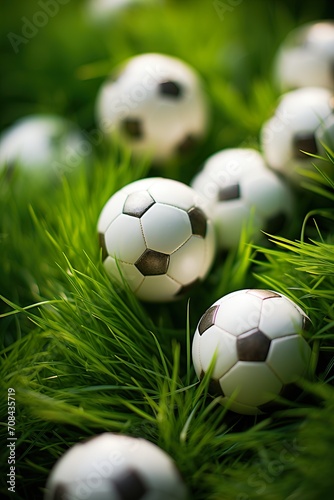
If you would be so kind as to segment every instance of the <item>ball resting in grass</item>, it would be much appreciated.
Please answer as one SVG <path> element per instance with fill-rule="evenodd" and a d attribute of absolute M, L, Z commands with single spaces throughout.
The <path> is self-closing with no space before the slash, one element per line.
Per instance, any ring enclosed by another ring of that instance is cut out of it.
<path fill-rule="evenodd" d="M 38 178 L 46 180 L 53 180 L 57 176 L 70 173 L 90 155 L 92 147 L 74 124 L 62 117 L 54 115 L 31 115 L 18 120 L 0 136 L 0 167 L 10 172 L 17 168 L 28 174 L 34 181 Z"/>
<path fill-rule="evenodd" d="M 202 198 L 190 187 L 177 181 L 161 178 L 148 178 L 131 183 L 113 195 L 103 208 L 98 221 L 98 229 L 104 267 L 111 278 L 121 281 L 121 275 L 135 294 L 142 300 L 155 302 L 168 301 L 183 297 L 198 281 L 204 279 L 210 268 L 215 254 L 215 237 L 213 225 L 207 214 Z"/>
<path fill-rule="evenodd" d="M 314 22 L 303 25 L 291 31 L 281 45 L 276 56 L 274 66 L 275 77 L 280 88 L 285 91 L 293 88 L 319 86 L 334 90 L 334 21 L 324 21 Z"/>
<path fill-rule="evenodd" d="M 257 240 L 261 237 L 263 231 L 274 234 L 283 229 L 293 213 L 293 197 L 291 191 L 284 181 L 267 168 L 261 154 L 255 150 L 246 148 L 234 148 L 221 151 L 211 156 L 205 163 L 202 169 L 192 181 L 192 187 L 204 197 L 216 228 L 218 246 L 224 250 L 238 246 L 243 229 L 247 227 L 250 237 Z"/>
<path fill-rule="evenodd" d="M 303 181 L 301 170 L 314 170 L 313 163 L 324 169 L 328 167 L 325 163 L 304 153 L 319 154 L 316 138 L 317 129 L 333 112 L 333 101 L 332 94 L 329 90 L 318 87 L 309 87 L 294 90 L 287 93 L 282 96 L 272 118 L 265 122 L 261 131 L 261 145 L 265 160 L 271 168 L 279 172 L 297 185 Z"/>
<path fill-rule="evenodd" d="M 228 294 L 215 302 L 203 315 L 199 322 L 193 339 L 192 352 L 193 363 L 197 375 L 201 380 L 214 362 L 209 388 L 212 395 L 221 397 L 221 403 L 231 410 L 241 414 L 258 414 L 270 410 L 277 396 L 288 397 L 298 389 L 295 384 L 298 379 L 306 374 L 311 354 L 311 349 L 302 334 L 308 327 L 309 320 L 305 313 L 292 301 L 284 295 L 270 290 L 252 289 L 245 289 Z"/>
<path fill-rule="evenodd" d="M 129 146 L 135 154 L 151 158 L 157 164 L 161 165 L 168 160 L 182 157 L 185 153 L 190 153 L 207 132 L 208 124 L 208 103 L 201 82 L 195 70 L 181 60 L 162 54 L 149 53 L 137 56 L 124 63 L 102 86 L 97 97 L 96 110 L 98 124 L 107 137 L 114 137 Z"/>
<path fill-rule="evenodd" d="M 186 500 L 186 488 L 179 473 L 170 457 L 158 447 L 143 439 L 108 433 L 104 433 L 72 446 L 56 463 L 49 476 L 46 486 L 45 500 L 131 500 Z"/>

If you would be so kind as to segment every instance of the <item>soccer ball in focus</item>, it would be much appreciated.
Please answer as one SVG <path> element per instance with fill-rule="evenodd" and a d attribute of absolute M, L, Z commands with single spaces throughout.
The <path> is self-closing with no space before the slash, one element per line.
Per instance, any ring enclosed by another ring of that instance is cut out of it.
<path fill-rule="evenodd" d="M 251 238 L 257 239 L 262 235 L 260 230 L 274 234 L 283 228 L 293 212 L 293 198 L 290 190 L 283 180 L 267 168 L 261 154 L 255 150 L 246 148 L 234 148 L 220 151 L 209 158 L 205 163 L 203 168 L 192 181 L 192 187 L 206 199 L 210 213 L 216 228 L 218 244 L 220 248 L 225 249 L 236 247 L 239 243 L 241 234 L 244 227 L 250 225 Z"/>
<path fill-rule="evenodd" d="M 163 178 L 147 178 L 129 184 L 112 196 L 103 208 L 98 221 L 98 229 L 104 267 L 111 278 L 120 281 L 122 276 L 136 295 L 142 300 L 155 302 L 168 301 L 183 297 L 194 284 L 205 277 L 213 261 L 215 250 L 215 237 L 213 225 L 207 214 L 201 197 L 191 188 L 180 182 Z"/>
<path fill-rule="evenodd" d="M 333 113 L 333 99 L 332 94 L 329 90 L 322 88 L 311 87 L 298 89 L 287 93 L 282 96 L 273 117 L 264 123 L 261 132 L 261 143 L 265 160 L 270 167 L 278 171 L 297 184 L 299 184 L 301 179 L 300 169 L 313 170 L 313 163 L 322 168 L 326 169 L 327 163 L 303 153 L 319 154 L 315 134 L 321 123 Z"/>
<path fill-rule="evenodd" d="M 104 433 L 72 446 L 56 463 L 49 476 L 46 486 L 45 500 L 63 499 L 70 500 L 127 500 L 131 499 L 152 500 L 184 500 L 186 496 L 186 488 L 179 473 L 170 457 L 155 445 L 143 439 L 108 433 Z"/>
<path fill-rule="evenodd" d="M 199 77 L 192 68 L 181 60 L 161 54 L 150 53 L 137 56 L 124 63 L 113 76 L 102 85 L 97 99 L 96 108 L 98 124 L 107 136 L 114 136 L 129 146 L 134 153 L 150 157 L 156 164 L 160 164 L 172 158 L 176 158 L 192 150 L 205 134 L 208 126 L 208 104 Z"/>
<path fill-rule="evenodd" d="M 280 87 L 285 91 L 293 88 L 319 86 L 334 90 L 334 22 L 330 21 L 322 21 L 310 23 L 299 27 L 291 31 L 283 42 L 279 50 L 275 59 L 274 70 L 276 79 Z"/>
<path fill-rule="evenodd" d="M 192 356 L 196 374 L 201 379 L 214 362 L 209 389 L 210 394 L 222 397 L 221 403 L 233 411 L 243 414 L 256 414 L 266 412 L 277 396 L 289 397 L 289 392 L 295 388 L 294 383 L 306 373 L 312 351 L 301 333 L 307 329 L 309 320 L 305 313 L 292 301 L 284 295 L 270 290 L 252 289 L 245 289 L 228 294 L 215 302 L 204 314 L 199 322 L 193 339 Z"/>
<path fill-rule="evenodd" d="M 31 115 L 17 121 L 3 133 L 0 139 L 0 166 L 10 171 L 17 166 L 31 174 L 47 177 L 72 171 L 85 157 L 91 153 L 91 147 L 74 124 L 59 116 L 51 115 Z"/>

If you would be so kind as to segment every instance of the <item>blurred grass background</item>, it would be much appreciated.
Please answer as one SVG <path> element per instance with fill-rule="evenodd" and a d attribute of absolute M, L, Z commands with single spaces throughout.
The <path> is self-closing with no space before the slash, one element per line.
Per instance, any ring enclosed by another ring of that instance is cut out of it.
<path fill-rule="evenodd" d="M 320 229 L 311 222 L 305 233 L 319 242 L 295 245 L 289 239 L 258 249 L 242 244 L 238 250 L 218 257 L 207 281 L 192 295 L 188 311 L 187 302 L 155 306 L 139 304 L 130 293 L 114 289 L 101 268 L 95 232 L 97 218 L 105 201 L 119 187 L 150 172 L 148 164 L 132 164 L 126 151 L 101 149 L 73 175 L 54 185 L 42 187 L 18 175 L 9 180 L 2 174 L 0 181 L 0 272 L 2 365 L 1 437 L 6 440 L 6 388 L 15 387 L 17 394 L 17 499 L 41 499 L 46 477 L 54 462 L 70 445 L 91 434 L 105 430 L 120 431 L 149 438 L 170 453 L 176 461 L 191 491 L 190 498 L 207 500 L 230 499 L 304 499 L 331 498 L 333 489 L 334 397 L 332 389 L 334 302 L 334 261 L 331 198 L 304 191 L 286 237 L 299 239 L 304 218 L 311 208 Z M 0 48 L 2 65 L 0 130 L 4 129 L 21 116 L 38 112 L 55 113 L 71 118 L 86 133 L 96 129 L 94 110 L 96 92 L 112 68 L 124 59 L 143 52 L 161 52 L 182 58 L 196 68 L 205 82 L 213 117 L 210 132 L 202 146 L 186 161 L 173 170 L 173 176 L 188 182 L 209 155 L 226 146 L 258 146 L 258 134 L 262 124 L 272 113 L 279 93 L 272 76 L 272 59 L 284 36 L 295 26 L 334 15 L 331 1 L 265 1 L 217 2 L 165 0 L 138 3 L 99 24 L 88 18 L 83 1 L 73 0 L 59 7 L 59 12 L 26 43 L 20 43 L 16 54 L 8 37 L 10 33 L 23 36 L 22 27 L 41 10 L 39 2 L 19 0 L 1 3 Z M 271 416 L 256 419 L 226 414 L 215 400 L 206 399 L 206 384 L 197 385 L 189 358 L 189 340 L 202 311 L 221 295 L 242 287 L 267 285 L 288 294 L 305 309 L 313 321 L 314 371 L 317 355 L 321 355 L 314 383 L 304 387 L 308 397 Z M 8 471 L 6 449 L 1 454 L 2 481 Z M 49 304 L 25 310 L 21 308 L 47 300 Z M 2 496 L 9 495 L 4 481 L 1 487 Z"/>

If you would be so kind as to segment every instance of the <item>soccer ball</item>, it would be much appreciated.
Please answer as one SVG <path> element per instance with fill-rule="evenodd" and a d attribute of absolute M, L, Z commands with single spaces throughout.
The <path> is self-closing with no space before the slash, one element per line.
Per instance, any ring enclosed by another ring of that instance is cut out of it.
<path fill-rule="evenodd" d="M 186 488 L 179 473 L 170 457 L 155 445 L 143 439 L 108 433 L 104 433 L 71 447 L 58 461 L 50 473 L 46 486 L 45 500 L 65 499 L 70 500 L 168 500 L 172 499 L 181 500 L 186 499 Z"/>
<path fill-rule="evenodd" d="M 262 413 L 270 409 L 270 405 L 277 396 L 287 397 L 297 379 L 306 374 L 312 350 L 301 334 L 307 328 L 309 320 L 303 311 L 292 301 L 282 294 L 270 290 L 246 289 L 231 293 L 216 301 L 204 314 L 199 322 L 193 339 L 192 356 L 196 374 L 201 379 L 214 362 L 209 389 L 212 394 L 221 396 L 223 405 L 235 412 L 249 415 Z"/>
<path fill-rule="evenodd" d="M 98 221 L 98 229 L 104 266 L 110 277 L 120 281 L 120 273 L 135 294 L 144 301 L 168 301 L 183 297 L 194 284 L 205 277 L 213 260 L 215 249 L 215 237 L 213 225 L 207 214 L 200 196 L 191 188 L 180 182 L 163 178 L 148 178 L 131 183 L 112 196 L 103 208 Z"/>
<path fill-rule="evenodd" d="M 131 148 L 134 153 L 150 157 L 157 164 L 161 164 L 165 161 L 191 151 L 194 147 L 205 134 L 208 126 L 208 108 L 207 101 L 198 76 L 192 68 L 180 60 L 166 55 L 150 53 L 137 56 L 127 62 L 108 80 L 103 84 L 98 95 L 96 107 L 98 124 L 107 136 L 114 136 Z"/>
<path fill-rule="evenodd" d="M 223 150 L 213 155 L 206 161 L 202 170 L 193 180 L 191 185 L 198 192 L 205 197 L 216 229 L 218 245 L 223 249 L 229 249 L 237 246 L 244 226 L 251 223 L 251 236 L 255 239 L 261 237 L 261 230 L 272 233 L 277 233 L 285 224 L 292 213 L 293 205 L 293 200 L 291 192 L 287 185 L 273 172 L 267 168 L 260 153 L 252 149 L 235 148 Z"/>
<path fill-rule="evenodd" d="M 31 115 L 17 121 L 3 133 L 0 139 L 0 168 L 11 171 L 17 166 L 31 175 L 35 174 L 47 178 L 56 174 L 69 173 L 82 161 L 84 157 L 90 154 L 92 149 L 91 145 L 87 143 L 78 129 L 71 123 L 62 117 L 53 115 Z"/>
<path fill-rule="evenodd" d="M 318 154 L 318 150 L 315 135 L 319 125 L 333 113 L 333 99 L 330 91 L 323 88 L 310 87 L 294 90 L 283 95 L 273 117 L 264 124 L 261 131 L 261 142 L 265 160 L 270 167 L 280 172 L 294 182 L 298 184 L 302 178 L 299 169 L 313 169 L 313 162 L 320 167 L 326 169 L 326 163 L 309 156 L 303 152 Z"/>
<path fill-rule="evenodd" d="M 276 79 L 280 87 L 284 90 L 288 90 L 294 88 L 314 86 L 325 87 L 329 89 L 334 89 L 334 22 L 330 21 L 323 21 L 310 23 L 299 27 L 291 31 L 283 42 L 277 54 L 274 65 L 274 70 Z"/>

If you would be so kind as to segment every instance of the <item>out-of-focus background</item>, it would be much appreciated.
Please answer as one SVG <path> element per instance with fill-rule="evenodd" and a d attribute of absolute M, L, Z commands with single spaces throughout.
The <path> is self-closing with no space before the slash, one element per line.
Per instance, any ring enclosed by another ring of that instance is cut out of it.
<path fill-rule="evenodd" d="M 16 0 L 15 2 L 2 2 L 0 29 L 1 35 L 0 44 L 2 68 L 1 81 L 1 104 L 0 129 L 5 128 L 21 116 L 33 113 L 54 113 L 65 115 L 87 131 L 96 126 L 94 111 L 95 97 L 100 86 L 113 67 L 130 56 L 144 52 L 161 52 L 179 57 L 194 66 L 204 79 L 213 110 L 213 126 L 200 159 L 223 147 L 256 142 L 259 129 L 265 118 L 271 115 L 277 94 L 272 75 L 272 61 L 278 47 L 290 29 L 311 20 L 330 18 L 333 9 L 330 2 L 323 0 L 316 2 L 243 0 L 239 1 L 198 1 L 146 0 L 127 2 L 68 0 L 70 1 L 46 0 L 25 2 Z M 106 9 L 104 4 L 115 5 Z"/>

